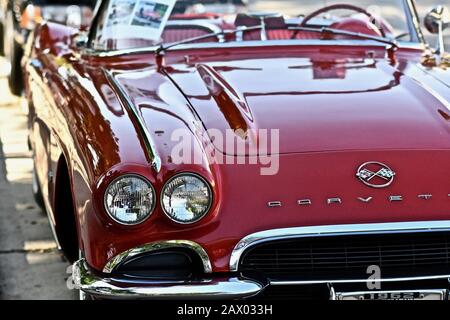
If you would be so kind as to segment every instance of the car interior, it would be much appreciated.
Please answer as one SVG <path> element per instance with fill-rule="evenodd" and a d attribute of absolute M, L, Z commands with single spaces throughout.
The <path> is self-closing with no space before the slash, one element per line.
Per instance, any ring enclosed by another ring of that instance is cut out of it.
<path fill-rule="evenodd" d="M 325 35 L 319 32 L 304 30 L 292 30 L 296 27 L 308 27 L 318 29 L 324 27 L 378 37 L 394 38 L 392 28 L 389 23 L 380 17 L 376 17 L 364 9 L 354 5 L 346 4 L 338 4 L 330 5 L 313 12 L 307 16 L 300 16 L 292 18 L 288 18 L 279 13 L 263 12 L 242 12 L 239 7 L 245 8 L 245 3 L 236 0 L 232 13 L 220 12 L 215 7 L 211 9 L 203 3 L 200 9 L 181 1 L 176 6 L 163 32 L 160 43 L 166 44 L 180 42 L 195 38 L 200 38 L 190 43 L 242 41 L 279 40 L 301 39 L 305 40 L 324 39 Z M 125 38 L 127 39 L 101 39 L 106 45 L 100 46 L 107 50 L 118 50 L 156 45 L 153 41 L 142 39 Z M 345 35 L 326 35 L 327 39 L 352 38 Z M 349 13 L 345 15 L 332 15 L 336 11 Z M 219 33 L 224 31 L 236 31 L 224 35 Z M 326 20 L 322 17 L 327 14 Z"/>

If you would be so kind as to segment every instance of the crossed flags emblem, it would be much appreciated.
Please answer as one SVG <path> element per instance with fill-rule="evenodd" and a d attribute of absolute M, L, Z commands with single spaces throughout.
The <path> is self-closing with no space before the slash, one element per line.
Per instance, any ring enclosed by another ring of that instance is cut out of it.
<path fill-rule="evenodd" d="M 357 174 L 357 177 L 367 182 L 371 181 L 373 178 L 378 177 L 387 181 L 389 181 L 397 174 L 391 170 L 386 168 L 382 168 L 376 172 L 374 172 L 368 169 L 364 168 L 365 169 L 361 169 Z"/>

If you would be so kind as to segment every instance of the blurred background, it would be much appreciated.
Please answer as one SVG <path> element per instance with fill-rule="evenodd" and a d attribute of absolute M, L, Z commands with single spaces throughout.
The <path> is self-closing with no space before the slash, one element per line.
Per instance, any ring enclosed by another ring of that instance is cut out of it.
<path fill-rule="evenodd" d="M 358 5 L 372 13 L 380 12 L 383 17 L 388 18 L 390 23 L 397 29 L 402 29 L 402 24 L 404 24 L 404 14 L 399 11 L 401 0 L 358 0 Z M 302 13 L 302 7 L 307 14 L 320 7 L 340 3 L 346 3 L 346 0 L 301 0 L 301 8 L 298 7 L 299 0 L 283 0 L 283 13 L 295 16 Z M 416 0 L 417 9 L 421 20 L 422 26 L 425 16 L 431 8 L 437 5 L 446 5 L 450 10 L 450 0 Z M 278 0 L 270 1 L 249 0 L 248 2 L 252 10 L 259 11 L 267 11 L 272 12 L 280 7 Z M 424 28 L 423 29 L 426 37 L 430 44 L 434 47 L 436 40 L 436 36 L 431 34 Z M 445 30 L 447 47 L 450 51 L 450 29 Z"/>

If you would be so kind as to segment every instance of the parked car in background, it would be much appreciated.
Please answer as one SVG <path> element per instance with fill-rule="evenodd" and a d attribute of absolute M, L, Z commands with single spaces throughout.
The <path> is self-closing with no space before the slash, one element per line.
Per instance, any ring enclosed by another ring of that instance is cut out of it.
<path fill-rule="evenodd" d="M 2 55 L 4 54 L 3 47 L 3 42 L 4 28 L 3 23 L 4 25 L 5 16 L 7 8 L 7 4 L 8 0 L 0 0 L 0 55 Z"/>
<path fill-rule="evenodd" d="M 21 59 L 23 55 L 23 50 L 29 34 L 35 27 L 35 26 L 43 21 L 53 21 L 63 23 L 68 23 L 74 26 L 88 25 L 91 19 L 96 0 L 0 0 L 1 10 L 0 19 L 1 51 L 11 63 L 11 71 L 8 79 L 11 92 L 16 95 L 20 95 L 23 88 L 21 65 Z"/>
<path fill-rule="evenodd" d="M 429 12 L 425 21 L 426 29 L 441 36 L 438 46 L 426 44 L 413 0 L 387 0 L 371 11 L 372 0 L 321 1 L 291 0 L 251 0 L 234 13 L 208 12 L 211 1 L 185 1 L 183 10 L 177 9 L 156 38 L 154 25 L 132 25 L 139 0 L 120 1 L 121 13 L 119 20 L 111 0 L 103 0 L 88 32 L 52 22 L 38 27 L 33 35 L 32 45 L 25 59 L 25 96 L 29 105 L 30 142 L 35 168 L 36 191 L 43 199 L 57 242 L 73 265 L 73 278 L 83 298 L 175 298 L 179 299 L 212 298 L 232 299 L 249 298 L 370 300 L 397 299 L 448 299 L 450 286 L 450 165 L 450 63 L 442 39 L 443 30 L 450 27 L 449 11 L 440 5 Z M 376 285 L 368 288 L 370 275 Z"/>

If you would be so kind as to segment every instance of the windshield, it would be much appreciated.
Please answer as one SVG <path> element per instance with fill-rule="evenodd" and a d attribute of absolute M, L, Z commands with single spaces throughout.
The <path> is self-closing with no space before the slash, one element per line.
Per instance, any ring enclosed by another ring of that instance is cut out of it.
<path fill-rule="evenodd" d="M 105 0 L 100 9 L 98 20 L 91 33 L 91 46 L 97 50 L 119 50 L 174 43 L 197 37 L 196 42 L 268 41 L 321 39 L 321 33 L 292 29 L 298 26 L 313 28 L 327 27 L 339 30 L 402 41 L 418 42 L 417 36 L 410 26 L 410 12 L 405 0 L 324 0 L 206 0 L 202 1 L 186 0 Z M 346 36 L 341 35 L 334 37 L 341 39 Z M 219 33 L 228 31 L 226 35 Z"/>

